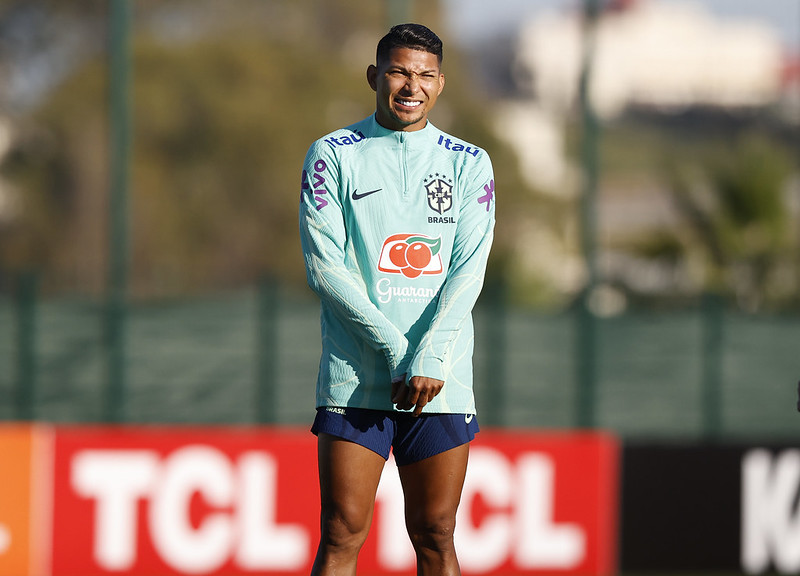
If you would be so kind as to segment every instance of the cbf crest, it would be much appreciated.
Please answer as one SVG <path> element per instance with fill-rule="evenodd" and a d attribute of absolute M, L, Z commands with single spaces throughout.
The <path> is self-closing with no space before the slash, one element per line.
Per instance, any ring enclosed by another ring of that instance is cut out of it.
<path fill-rule="evenodd" d="M 452 208 L 452 194 L 453 188 L 451 179 L 437 173 L 428 177 L 424 182 L 429 207 L 440 215 Z"/>

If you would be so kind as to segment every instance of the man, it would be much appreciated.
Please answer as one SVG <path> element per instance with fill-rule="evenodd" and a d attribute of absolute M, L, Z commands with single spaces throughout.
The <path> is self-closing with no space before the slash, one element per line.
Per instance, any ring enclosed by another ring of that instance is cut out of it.
<path fill-rule="evenodd" d="M 355 575 L 358 552 L 367 537 L 380 475 L 392 447 L 404 492 L 407 528 L 417 557 L 418 575 L 451 575 L 460 573 L 453 543 L 455 519 L 467 467 L 468 445 L 478 430 L 472 386 L 473 329 L 471 311 L 481 289 L 494 229 L 494 183 L 491 163 L 485 151 L 436 129 L 427 119 L 446 83 L 441 71 L 442 43 L 432 31 L 419 24 L 396 25 L 378 44 L 376 62 L 367 68 L 367 81 L 376 94 L 376 114 L 315 141 L 306 156 L 302 177 L 300 232 L 309 285 L 321 297 L 322 356 L 317 387 L 317 414 L 312 430 L 317 435 L 321 500 L 321 537 L 312 574 Z"/>

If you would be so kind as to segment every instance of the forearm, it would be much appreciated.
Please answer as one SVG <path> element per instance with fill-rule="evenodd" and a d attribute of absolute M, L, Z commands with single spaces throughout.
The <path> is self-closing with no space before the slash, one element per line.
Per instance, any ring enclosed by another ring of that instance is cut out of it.
<path fill-rule="evenodd" d="M 409 376 L 423 376 L 444 380 L 446 362 L 450 361 L 452 356 L 451 345 L 471 313 L 483 286 L 487 261 L 493 235 L 491 226 L 486 230 L 477 230 L 473 233 L 478 240 L 474 242 L 475 247 L 452 269 L 440 293 L 436 312 L 413 357 L 409 369 Z"/>
<path fill-rule="evenodd" d="M 344 252 L 340 247 L 342 240 L 330 236 L 331 227 L 314 221 L 313 217 L 307 217 L 301 227 L 301 241 L 305 258 L 308 284 L 326 305 L 370 347 L 381 352 L 385 355 L 390 372 L 394 377 L 404 373 L 408 364 L 408 342 L 405 336 L 370 300 L 362 283 L 357 280 L 344 263 Z"/>

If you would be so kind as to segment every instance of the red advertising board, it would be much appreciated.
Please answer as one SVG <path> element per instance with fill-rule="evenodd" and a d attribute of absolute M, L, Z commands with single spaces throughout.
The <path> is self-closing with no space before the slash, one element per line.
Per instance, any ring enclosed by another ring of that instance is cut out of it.
<path fill-rule="evenodd" d="M 0 501 L 0 576 L 195 575 L 309 574 L 317 545 L 319 504 L 315 438 L 305 429 L 226 427 L 80 427 L 39 425 L 0 431 L 0 476 L 6 498 Z M 608 575 L 616 573 L 618 444 L 613 438 L 599 433 L 546 433 L 483 431 L 473 443 L 455 536 L 463 574 L 561 574 Z M 360 558 L 359 571 L 367 575 L 413 573 L 416 561 L 404 529 L 402 489 L 393 461 L 386 468 L 379 488 L 371 532 Z"/>
<path fill-rule="evenodd" d="M 603 434 L 507 432 L 481 432 L 471 446 L 469 466 L 454 537 L 463 574 L 612 574 L 616 572 L 616 527 L 618 448 L 616 441 Z M 402 492 L 397 474 L 393 467 L 387 467 L 379 487 L 371 534 L 360 556 L 359 567 L 370 574 L 414 573 L 414 555 L 404 531 Z"/>
<path fill-rule="evenodd" d="M 318 495 L 316 476 L 315 445 L 308 431 L 238 428 L 80 428 L 59 428 L 55 441 L 54 530 L 52 568 L 54 576 L 88 576 L 104 574 L 219 574 L 308 573 L 317 533 Z"/>
<path fill-rule="evenodd" d="M 292 575 L 309 573 L 317 544 L 319 507 L 315 439 L 306 429 L 243 427 L 62 426 L 4 423 L 0 424 L 0 576 L 73 576 Z M 795 445 L 717 444 L 627 445 L 622 463 L 617 440 L 601 432 L 482 431 L 473 442 L 456 530 L 456 545 L 464 575 L 554 574 L 607 576 L 623 571 L 659 571 L 692 570 L 797 573 L 800 562 L 796 537 L 800 530 L 797 496 L 800 485 L 800 452 Z M 358 572 L 375 576 L 414 573 L 415 558 L 404 528 L 403 496 L 394 462 L 386 467 L 378 491 L 370 536 L 361 553 Z M 620 484 L 624 485 L 624 499 L 617 501 Z"/>
<path fill-rule="evenodd" d="M 305 430 L 205 428 L 59 428 L 55 440 L 55 473 L 52 571 L 57 576 L 88 576 L 104 574 L 307 574 L 312 565 L 318 534 L 318 493 L 314 438 Z M 617 443 L 599 434 L 544 434 L 483 432 L 473 445 L 456 537 L 464 574 L 517 573 L 612 574 L 615 569 Z M 359 560 L 363 573 L 386 574 L 414 571 L 414 556 L 404 529 L 402 492 L 394 464 L 387 466 L 378 494 L 372 530 Z"/>

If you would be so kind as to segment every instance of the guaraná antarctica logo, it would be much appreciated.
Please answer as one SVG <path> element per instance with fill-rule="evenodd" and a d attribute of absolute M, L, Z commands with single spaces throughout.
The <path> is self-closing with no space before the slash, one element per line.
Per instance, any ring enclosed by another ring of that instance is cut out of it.
<path fill-rule="evenodd" d="M 421 234 L 395 234 L 385 239 L 378 262 L 379 271 L 389 273 L 399 273 L 408 278 L 415 278 L 423 274 L 433 275 L 442 273 L 443 269 L 440 251 L 442 242 L 441 237 L 434 238 Z"/>

